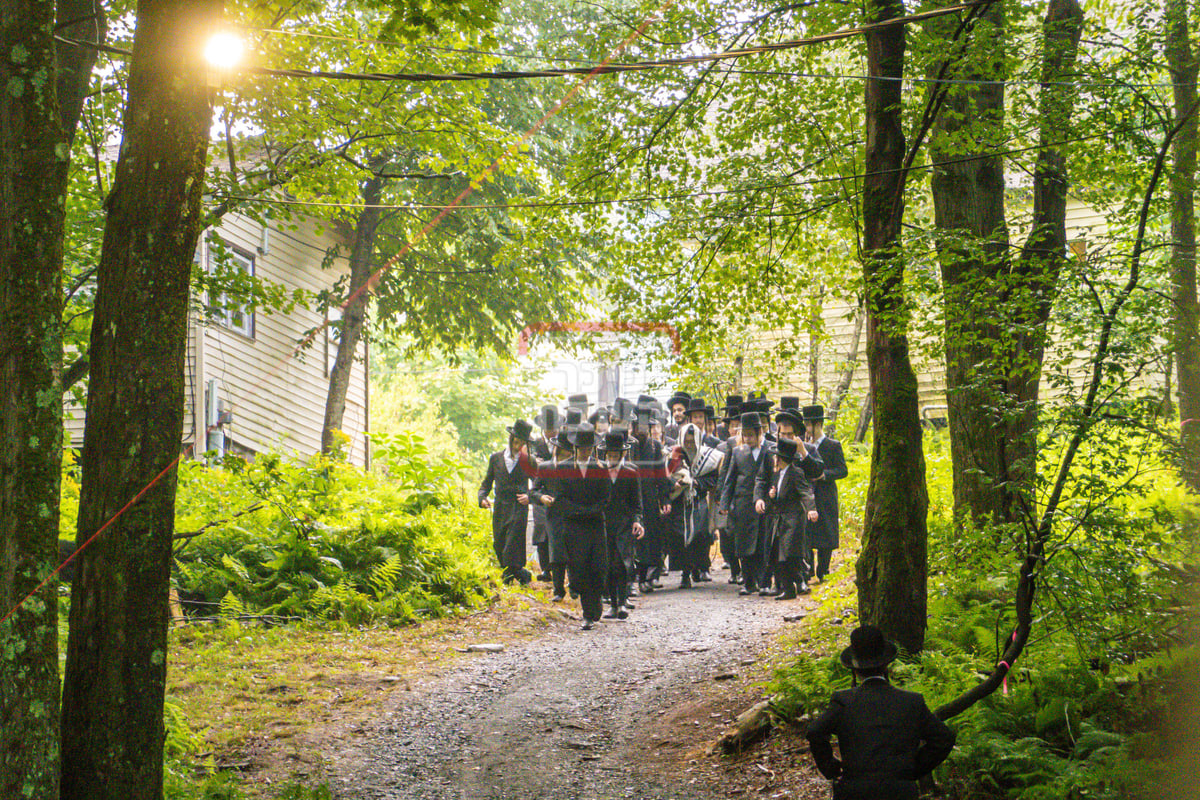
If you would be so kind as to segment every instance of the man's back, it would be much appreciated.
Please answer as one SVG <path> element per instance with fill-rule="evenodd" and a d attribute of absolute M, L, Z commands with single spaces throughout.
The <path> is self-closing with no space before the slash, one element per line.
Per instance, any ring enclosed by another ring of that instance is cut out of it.
<path fill-rule="evenodd" d="M 818 767 L 827 778 L 840 778 L 835 788 L 835 798 L 917 798 L 916 781 L 931 771 L 950 753 L 955 740 L 955 734 L 930 711 L 921 695 L 896 688 L 881 678 L 869 678 L 858 688 L 835 693 L 829 708 L 810 724 L 807 735 Z M 841 757 L 840 763 L 832 755 L 830 736 L 837 736 Z"/>

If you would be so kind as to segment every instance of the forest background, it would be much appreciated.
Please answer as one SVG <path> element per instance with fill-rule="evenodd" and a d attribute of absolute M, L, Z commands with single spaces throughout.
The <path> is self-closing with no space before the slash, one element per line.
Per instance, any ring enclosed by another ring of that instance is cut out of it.
<path fill-rule="evenodd" d="M 164 703 L 169 585 L 177 583 L 233 621 L 250 614 L 357 625 L 406 623 L 483 603 L 495 578 L 470 500 L 472 468 L 511 416 L 531 413 L 540 397 L 509 363 L 522 327 L 601 311 L 617 321 L 669 324 L 681 333 L 680 353 L 649 337 L 620 337 L 622 350 L 669 363 L 677 386 L 717 396 L 737 368 L 766 390 L 803 370 L 825 332 L 816 308 L 840 300 L 861 320 L 871 391 L 847 404 L 870 409 L 876 422 L 845 505 L 864 510 L 857 568 L 857 617 L 880 625 L 910 653 L 903 675 L 971 733 L 943 777 L 965 796 L 1149 796 L 1177 745 L 1161 733 L 1171 696 L 1195 661 L 1190 637 L 1200 406 L 1194 235 L 1196 8 L 1187 2 L 1018 5 L 996 2 L 906 8 L 897 2 L 764 4 L 382 3 L 219 4 L 210 0 L 143 0 L 141 4 L 23 0 L 4 9 L 3 276 L 3 592 L 3 788 L 35 797 L 88 797 L 103 773 L 119 797 L 157 797 L 172 768 L 162 755 L 187 727 Z M 338 460 L 339 373 L 330 380 L 324 455 L 303 463 L 276 456 L 214 468 L 179 459 L 179 322 L 203 295 L 283 314 L 293 302 L 340 309 L 341 366 L 365 336 L 384 354 L 378 394 L 398 412 L 378 439 L 376 472 L 359 474 Z M 302 212 L 346 232 L 349 278 L 318 297 L 294 296 L 230 270 L 194 271 L 191 256 L 200 232 L 229 212 L 282 219 Z M 927 437 L 919 426 L 910 351 L 945 363 L 950 430 Z M 411 76 L 595 69 L 616 52 L 619 63 L 720 54 L 724 57 L 595 77 L 559 109 L 579 75 L 452 81 Z M 828 663 L 806 659 L 781 671 L 775 691 L 798 718 L 834 684 Z M 1103 244 L 1071 258 L 1063 227 L 1067 194 L 1104 215 Z M 200 55 L 209 33 L 227 26 L 244 37 L 250 61 L 215 77 Z M 63 458 L 60 397 L 72 390 L 89 408 L 84 452 Z M 69 596 L 51 581 L 60 531 L 83 544 Z M 778 49 L 753 47 L 843 30 L 853 35 Z M 69 606 L 62 676 L 58 614 Z M 227 486 L 219 509 L 207 487 L 214 479 Z M 837 387 L 818 387 L 816 399 L 841 402 Z"/>

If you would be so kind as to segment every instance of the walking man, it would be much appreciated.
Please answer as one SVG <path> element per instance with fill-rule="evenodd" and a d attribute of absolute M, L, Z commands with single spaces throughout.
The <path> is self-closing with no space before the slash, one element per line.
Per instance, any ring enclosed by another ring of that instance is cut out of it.
<path fill-rule="evenodd" d="M 548 555 L 555 602 L 562 602 L 566 595 L 567 553 L 560 507 L 554 507 L 552 499 L 562 493 L 560 487 L 568 464 L 572 462 L 573 450 L 568 431 L 564 428 L 559 430 L 553 442 L 554 449 L 552 458 L 538 464 L 537 477 L 529 493 L 532 503 L 545 509 Z"/>
<path fill-rule="evenodd" d="M 833 800 L 918 800 L 918 780 L 929 773 L 949 755 L 955 742 L 955 734 L 929 710 L 921 694 L 897 689 L 889 683 L 888 665 L 896 656 L 897 648 L 875 626 L 862 626 L 851 633 L 850 644 L 841 654 L 841 663 L 853 671 L 856 688 L 835 692 L 828 709 L 808 725 L 807 737 L 817 767 L 824 776 L 833 781 Z M 834 758 L 830 740 L 833 735 L 838 738 L 841 759 Z"/>
<path fill-rule="evenodd" d="M 809 527 L 808 560 L 810 571 L 810 580 L 815 574 L 816 580 L 824 582 L 828 573 L 832 553 L 839 545 L 839 502 L 836 481 L 847 477 L 848 471 L 841 443 L 825 436 L 823 429 L 825 418 L 824 408 L 819 405 L 809 405 L 801 410 L 806 429 L 806 439 L 815 446 L 823 464 L 823 472 L 813 480 L 814 495 L 819 516 L 818 521 Z"/>
<path fill-rule="evenodd" d="M 531 437 L 532 427 L 527 421 L 520 419 L 506 429 L 509 434 L 508 447 L 491 455 L 486 474 L 478 492 L 478 503 L 483 508 L 492 508 L 493 503 L 487 498 L 495 487 L 495 505 L 492 522 L 494 551 L 502 568 L 503 579 L 506 583 L 517 580 L 526 585 L 533 577 L 525 567 L 525 544 L 528 513 L 530 479 L 536 475 L 536 469 L 526 450 Z"/>
<path fill-rule="evenodd" d="M 672 510 L 669 500 L 670 482 L 667 476 L 665 460 L 661 444 L 650 437 L 654 408 L 648 404 L 639 404 L 635 411 L 632 429 L 634 439 L 629 457 L 636 468 L 641 492 L 645 535 L 637 541 L 638 591 L 643 594 L 653 591 L 652 580 L 657 579 L 661 561 L 664 536 L 663 517 Z"/>
<path fill-rule="evenodd" d="M 772 555 L 776 564 L 776 579 L 779 589 L 776 600 L 794 599 L 799 594 L 809 594 L 803 557 L 805 526 L 818 518 L 811 486 L 808 479 L 796 463 L 803 444 L 791 438 L 780 438 L 775 446 L 769 450 L 776 458 L 775 468 L 769 481 L 763 480 L 767 473 L 762 471 L 756 484 L 756 510 L 761 514 L 768 514 L 773 531 Z"/>
<path fill-rule="evenodd" d="M 608 570 L 606 584 L 606 595 L 612 608 L 605 618 L 625 619 L 628 615 L 625 605 L 628 598 L 628 588 L 634 562 L 635 542 L 643 536 L 641 496 L 636 469 L 624 460 L 629 447 L 623 432 L 609 430 L 602 442 L 603 457 L 612 486 L 605 514 Z"/>
<path fill-rule="evenodd" d="M 568 560 L 568 571 L 571 590 L 579 594 L 584 618 L 583 630 L 591 630 L 601 617 L 603 592 L 607 573 L 607 543 L 605 513 L 612 487 L 607 471 L 593 456 L 595 441 L 594 429 L 590 423 L 582 423 L 570 434 L 575 453 L 573 461 L 566 465 L 559 496 L 547 498 L 552 506 L 560 505 Z"/>
<path fill-rule="evenodd" d="M 561 423 L 561 414 L 557 406 L 547 405 L 542 407 L 533 423 L 542 430 L 542 435 L 534 444 L 534 455 L 538 466 L 553 459 L 555 450 L 554 441 Z M 534 522 L 531 540 L 537 552 L 540 572 L 536 580 L 544 582 L 552 580 L 548 532 L 546 522 L 547 508 L 537 501 L 531 504 L 532 514 Z"/>
<path fill-rule="evenodd" d="M 757 583 L 763 571 L 764 520 L 754 509 L 754 488 L 759 471 L 765 468 L 767 453 L 761 439 L 762 428 L 760 416 L 756 410 L 742 414 L 740 424 L 743 443 L 732 452 L 722 491 L 721 506 L 729 513 L 729 524 L 735 539 L 735 553 L 741 565 L 744 582 L 739 595 L 746 596 L 758 590 Z"/>

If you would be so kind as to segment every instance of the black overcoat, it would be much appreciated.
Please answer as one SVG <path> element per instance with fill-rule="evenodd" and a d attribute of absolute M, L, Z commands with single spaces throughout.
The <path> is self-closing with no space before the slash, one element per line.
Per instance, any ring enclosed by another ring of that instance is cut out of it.
<path fill-rule="evenodd" d="M 529 493 L 531 479 L 537 475 L 534 463 L 525 452 L 521 452 L 512 471 L 508 471 L 503 449 L 492 454 L 488 462 L 488 468 L 478 493 L 478 500 L 480 504 L 494 491 L 493 514 L 492 519 L 493 541 L 497 556 L 503 566 L 524 564 L 525 535 L 528 518 L 528 506 L 520 504 L 516 499 L 519 494 Z"/>
<path fill-rule="evenodd" d="M 848 470 L 840 442 L 826 437 L 819 442 L 817 447 L 824 468 L 821 476 L 812 482 L 819 520 L 808 527 L 809 546 L 818 549 L 835 549 L 840 546 L 839 537 L 839 502 L 836 481 L 847 477 Z"/>
<path fill-rule="evenodd" d="M 556 470 L 561 471 L 560 490 L 551 507 L 560 511 L 572 589 L 582 594 L 602 594 L 607 570 L 607 558 L 605 513 L 612 490 L 612 485 L 607 469 L 594 460 L 589 460 L 586 465 L 571 461 L 557 466 Z"/>
<path fill-rule="evenodd" d="M 545 509 L 546 530 L 551 565 L 562 565 L 568 562 L 563 530 L 561 508 L 555 504 L 547 507 L 542 504 L 543 497 L 547 495 L 556 498 L 561 494 L 562 477 L 566 474 L 563 470 L 567 465 L 572 463 L 571 458 L 556 464 L 553 460 L 545 461 L 538 465 L 537 476 L 530 491 L 531 502 Z"/>
<path fill-rule="evenodd" d="M 534 522 L 531 540 L 534 545 L 548 541 L 547 513 L 548 509 L 539 503 L 532 503 L 530 507 Z M 542 438 L 536 441 L 532 447 L 536 462 L 540 465 L 553 459 L 554 449 L 546 439 Z"/>
<path fill-rule="evenodd" d="M 754 557 L 764 544 L 763 539 L 764 525 L 763 520 L 754 507 L 755 480 L 769 457 L 765 443 L 760 445 L 757 460 L 748 445 L 739 445 L 728 457 L 730 463 L 726 473 L 721 502 L 729 511 L 729 526 L 735 537 L 736 555 L 740 558 Z"/>
<path fill-rule="evenodd" d="M 838 780 L 833 789 L 836 800 L 877 800 L 882 797 L 917 800 L 917 781 L 930 772 L 948 756 L 955 742 L 955 733 L 932 714 L 920 694 L 899 689 L 882 679 L 871 678 L 854 689 L 835 692 L 829 708 L 809 724 L 806 733 L 817 768 L 828 778 Z M 833 756 L 830 739 L 833 735 L 838 737 L 840 761 Z"/>
<path fill-rule="evenodd" d="M 793 464 L 787 468 L 780 484 L 778 471 L 773 471 L 770 481 L 761 481 L 756 484 L 756 500 L 761 499 L 766 503 L 774 541 L 778 543 L 778 557 L 779 561 L 798 560 L 804 558 L 805 528 L 807 521 L 807 512 L 815 509 L 814 497 L 810 483 L 799 465 Z M 768 491 L 773 487 L 777 487 L 776 496 L 771 498 Z"/>
<path fill-rule="evenodd" d="M 622 560 L 633 559 L 636 540 L 632 530 L 634 523 L 641 523 L 643 515 L 641 492 L 636 469 L 627 462 L 623 462 L 614 481 L 611 470 L 606 469 L 612 488 L 605 514 L 605 524 L 608 537 L 615 551 Z"/>

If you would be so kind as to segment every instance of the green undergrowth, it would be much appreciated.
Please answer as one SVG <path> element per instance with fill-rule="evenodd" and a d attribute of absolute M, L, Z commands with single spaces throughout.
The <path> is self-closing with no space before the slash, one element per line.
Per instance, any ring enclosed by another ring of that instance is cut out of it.
<path fill-rule="evenodd" d="M 1150 797 L 1163 776 L 1167 754 L 1162 732 L 1176 687 L 1200 667 L 1200 650 L 1187 636 L 1185 609 L 1191 605 L 1187 563 L 1192 558 L 1190 532 L 1196 520 L 1196 502 L 1162 470 L 1136 477 L 1135 491 L 1123 493 L 1057 545 L 1041 571 L 1032 639 L 1012 671 L 1006 686 L 950 721 L 958 735 L 956 749 L 934 776 L 951 798 L 1029 800 L 1100 798 L 1128 800 Z M 1015 623 L 1012 608 L 1017 575 L 1012 552 L 993 532 L 956 530 L 952 524 L 949 455 L 944 437 L 926 437 L 930 493 L 930 575 L 926 649 L 916 657 L 903 655 L 892 667 L 893 682 L 924 695 L 931 709 L 947 702 L 978 682 L 995 667 Z M 789 643 L 790 651 L 766 685 L 780 714 L 793 720 L 824 710 L 833 691 L 850 686 L 850 675 L 836 659 L 857 622 L 852 553 L 832 582 L 816 589 L 819 605 Z M 866 494 L 866 477 L 853 468 L 842 496 L 843 506 Z"/>
<path fill-rule="evenodd" d="M 496 590 L 497 574 L 492 564 L 489 516 L 462 493 L 461 464 L 431 459 L 418 436 L 391 436 L 377 444 L 375 458 L 379 471 L 363 471 L 335 457 L 319 456 L 297 462 L 273 453 L 250 462 L 228 457 L 219 468 L 191 461 L 181 469 L 176 530 L 202 532 L 176 549 L 176 582 L 186 609 L 193 613 L 235 620 L 264 615 L 289 619 L 313 619 L 352 626 L 375 624 L 407 625 L 421 618 L 437 618 L 475 609 Z"/>

